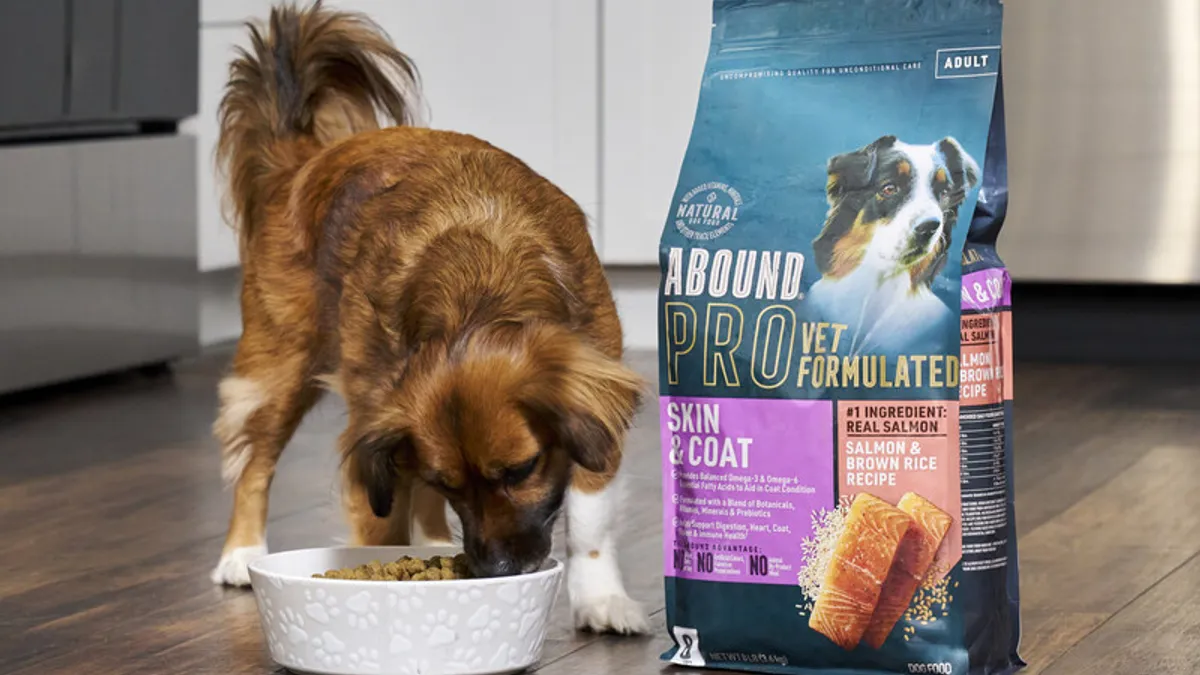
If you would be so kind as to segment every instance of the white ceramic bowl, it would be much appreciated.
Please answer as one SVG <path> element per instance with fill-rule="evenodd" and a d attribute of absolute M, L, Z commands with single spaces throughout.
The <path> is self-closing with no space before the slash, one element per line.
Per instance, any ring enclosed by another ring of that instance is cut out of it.
<path fill-rule="evenodd" d="M 491 579 L 397 582 L 315 579 L 310 575 L 331 569 L 358 566 L 374 560 L 389 562 L 405 555 L 426 558 L 436 555 L 454 555 L 459 549 L 418 547 L 338 547 L 289 551 L 268 555 L 250 564 L 249 570 L 265 636 L 273 659 L 290 671 L 326 675 L 479 675 L 517 672 L 534 664 L 540 657 L 548 621 L 562 578 L 562 563 L 551 559 L 536 573 Z"/>

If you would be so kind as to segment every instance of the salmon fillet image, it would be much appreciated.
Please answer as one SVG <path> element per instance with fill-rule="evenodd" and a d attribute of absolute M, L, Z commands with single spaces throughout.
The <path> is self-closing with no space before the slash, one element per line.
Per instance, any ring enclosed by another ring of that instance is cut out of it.
<path fill-rule="evenodd" d="M 909 516 L 913 522 L 902 540 L 879 597 L 878 602 L 863 640 L 875 650 L 881 647 L 898 621 L 904 616 L 916 592 L 928 573 L 943 539 L 952 524 L 952 516 L 916 493 L 908 492 L 898 503 L 897 508 Z"/>
<path fill-rule="evenodd" d="M 912 520 L 904 511 L 868 493 L 860 493 L 854 498 L 843 532 L 838 540 L 823 583 L 809 620 L 809 626 L 846 650 L 854 649 L 869 626 L 885 580 Z"/>

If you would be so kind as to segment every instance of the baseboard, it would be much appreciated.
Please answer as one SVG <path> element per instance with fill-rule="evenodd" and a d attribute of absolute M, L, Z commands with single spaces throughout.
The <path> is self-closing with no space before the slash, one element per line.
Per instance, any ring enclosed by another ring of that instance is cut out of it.
<path fill-rule="evenodd" d="M 1133 363 L 1200 362 L 1200 286 L 1118 285 L 1084 285 L 1017 282 L 1013 290 L 1013 335 L 1014 357 L 1020 360 L 1079 362 L 1128 362 Z"/>

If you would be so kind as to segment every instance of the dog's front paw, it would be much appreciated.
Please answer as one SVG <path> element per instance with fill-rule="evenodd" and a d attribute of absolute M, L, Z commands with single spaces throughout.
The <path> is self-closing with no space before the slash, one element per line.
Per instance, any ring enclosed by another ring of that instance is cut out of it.
<path fill-rule="evenodd" d="M 613 633 L 625 635 L 644 634 L 649 633 L 649 620 L 641 604 L 622 593 L 582 598 L 573 602 L 573 611 L 576 628 L 601 633 Z"/>
<path fill-rule="evenodd" d="M 255 560 L 267 555 L 267 549 L 265 545 L 258 545 L 236 548 L 223 554 L 219 562 L 210 575 L 214 584 L 240 587 L 250 586 L 250 580 L 248 565 Z"/>

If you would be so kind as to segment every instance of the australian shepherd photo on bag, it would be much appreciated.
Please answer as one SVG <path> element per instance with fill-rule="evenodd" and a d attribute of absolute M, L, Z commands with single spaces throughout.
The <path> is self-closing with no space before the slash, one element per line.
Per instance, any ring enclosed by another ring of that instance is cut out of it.
<path fill-rule="evenodd" d="M 945 266 L 959 210 L 969 191 L 979 185 L 980 167 L 952 136 L 932 144 L 913 145 L 885 135 L 864 148 L 834 157 L 829 161 L 826 191 L 830 209 L 823 229 L 813 244 L 814 257 L 822 278 L 810 289 L 809 298 L 824 319 L 853 327 L 849 337 L 855 353 L 893 350 L 904 344 L 920 343 L 925 332 L 938 330 L 952 310 L 932 292 L 932 285 Z"/>

